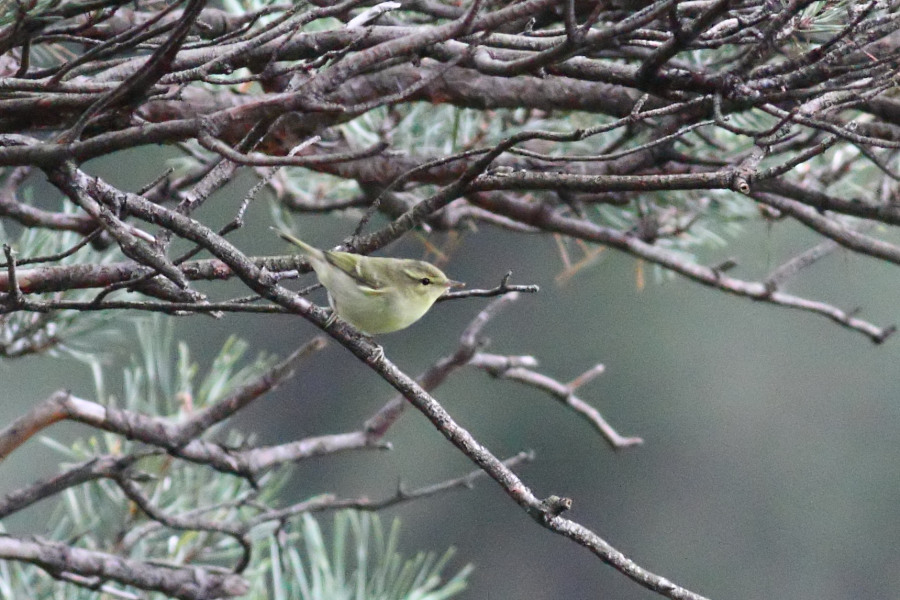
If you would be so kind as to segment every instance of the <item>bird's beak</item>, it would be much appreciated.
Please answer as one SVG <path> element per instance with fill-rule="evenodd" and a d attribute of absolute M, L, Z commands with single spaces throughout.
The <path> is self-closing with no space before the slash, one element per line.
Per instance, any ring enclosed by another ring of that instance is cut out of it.
<path fill-rule="evenodd" d="M 459 288 L 465 287 L 466 283 L 452 280 L 449 280 L 446 285 L 448 289 Z"/>

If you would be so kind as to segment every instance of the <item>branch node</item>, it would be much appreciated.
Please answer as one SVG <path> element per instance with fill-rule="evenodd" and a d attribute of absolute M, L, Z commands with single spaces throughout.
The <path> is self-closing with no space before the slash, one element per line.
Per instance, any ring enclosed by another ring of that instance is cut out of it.
<path fill-rule="evenodd" d="M 541 502 L 541 509 L 546 517 L 554 517 L 558 516 L 564 512 L 570 510 L 574 502 L 569 498 L 555 495 L 551 495 Z"/>
<path fill-rule="evenodd" d="M 5 303 L 13 308 L 21 307 L 25 302 L 24 297 L 18 283 L 16 268 L 16 252 L 12 249 L 10 245 L 3 243 L 3 250 L 6 257 L 6 264 L 8 276 L 8 292 L 4 299 Z"/>
<path fill-rule="evenodd" d="M 897 325 L 892 325 L 882 329 L 880 334 L 872 337 L 873 342 L 877 345 L 881 344 L 889 337 L 894 334 L 897 330 Z"/>
<path fill-rule="evenodd" d="M 573 393 L 579 388 L 583 386 L 605 372 L 605 365 L 599 363 L 594 366 L 564 385 L 570 390 L 570 393 Z"/>

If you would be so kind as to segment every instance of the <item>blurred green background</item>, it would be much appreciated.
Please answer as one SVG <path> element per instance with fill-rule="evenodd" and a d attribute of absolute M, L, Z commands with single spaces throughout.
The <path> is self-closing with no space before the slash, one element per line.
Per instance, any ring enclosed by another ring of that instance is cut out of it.
<path fill-rule="evenodd" d="M 511 269 L 514 283 L 538 283 L 543 291 L 521 298 L 486 327 L 491 352 L 537 357 L 542 372 L 566 382 L 601 361 L 607 372 L 578 391 L 623 434 L 644 437 L 645 445 L 614 452 L 585 422 L 542 393 L 471 370 L 460 371 L 434 394 L 461 424 L 501 458 L 533 448 L 537 460 L 516 469 L 538 496 L 565 495 L 575 500 L 570 514 L 646 568 L 707 597 L 734 600 L 765 598 L 867 599 L 891 597 L 900 582 L 900 415 L 897 338 L 880 346 L 823 318 L 727 296 L 678 278 L 657 278 L 652 267 L 645 267 L 646 286 L 639 288 L 638 262 L 610 250 L 563 286 L 553 281 L 563 268 L 551 237 L 514 235 L 485 228 L 465 236 L 444 270 L 473 287 L 493 287 Z M 493 482 L 483 479 L 473 491 L 458 491 L 385 511 L 384 517 L 400 516 L 404 524 L 402 539 L 406 550 L 458 548 L 456 567 L 471 561 L 477 566 L 465 598 L 581 599 L 603 597 L 625 599 L 656 598 L 581 548 L 535 525 Z M 391 388 L 334 343 L 303 364 L 293 379 L 240 415 L 234 425 L 268 443 L 355 429 L 393 394 Z M 344 454 L 297 466 L 285 503 L 326 492 L 377 499 L 391 495 L 401 480 L 410 488 L 460 476 L 475 468 L 422 417 L 410 410 L 388 436 L 393 451 Z M 791 282 L 790 291 L 833 302 L 842 307 L 862 306 L 864 317 L 881 326 L 898 321 L 899 278 L 890 267 L 838 251 Z M 255 351 L 284 355 L 318 333 L 300 317 L 233 315 L 221 320 L 198 316 L 178 319 L 177 334 L 206 365 L 232 332 L 248 340 Z M 32 357 L 0 363 L 0 422 L 6 423 L 60 387 L 90 398 L 93 390 L 88 368 L 70 359 Z M 415 327 L 380 338 L 389 358 L 413 375 L 453 349 L 460 332 L 488 300 L 445 301 Z M 755 222 L 733 246 L 703 256 L 710 265 L 732 255 L 741 260 L 736 276 L 756 278 L 817 240 L 805 230 Z M 60 456 L 34 440 L 1 466 L 0 494 L 56 470 Z M 267 231 L 268 207 L 261 201 L 250 209 L 248 228 L 235 234 L 234 242 L 255 254 L 285 252 L 285 246 Z M 313 244 L 333 245 L 353 228 L 353 221 L 329 217 L 300 221 L 300 233 Z M 42 505 L 5 523 L 8 529 L 38 533 L 48 507 Z M 122 337 L 109 348 L 111 373 L 121 366 L 131 330 L 124 324 Z M 392 255 L 422 256 L 421 245 L 411 239 L 389 248 Z M 89 431 L 77 425 L 58 425 L 48 432 L 64 440 Z"/>

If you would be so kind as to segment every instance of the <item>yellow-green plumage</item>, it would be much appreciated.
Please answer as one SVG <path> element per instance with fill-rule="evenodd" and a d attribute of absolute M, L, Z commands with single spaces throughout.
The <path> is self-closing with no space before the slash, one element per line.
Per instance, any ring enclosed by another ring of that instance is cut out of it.
<path fill-rule="evenodd" d="M 309 261 L 319 280 L 328 291 L 332 308 L 339 317 L 367 334 L 387 333 L 403 329 L 420 319 L 449 288 L 463 285 L 449 279 L 441 270 L 429 263 L 420 260 L 374 257 L 335 251 L 324 251 L 311 246 L 289 234 L 276 230 L 281 237 L 297 246 Z"/>

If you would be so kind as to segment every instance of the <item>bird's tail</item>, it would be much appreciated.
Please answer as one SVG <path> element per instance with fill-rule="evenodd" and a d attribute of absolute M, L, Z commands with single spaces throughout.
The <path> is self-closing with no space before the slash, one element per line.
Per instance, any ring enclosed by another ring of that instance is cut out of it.
<path fill-rule="evenodd" d="M 322 251 L 302 241 L 289 233 L 274 227 L 270 228 L 277 233 L 281 238 L 300 248 L 302 254 L 320 259 L 322 255 Z"/>

